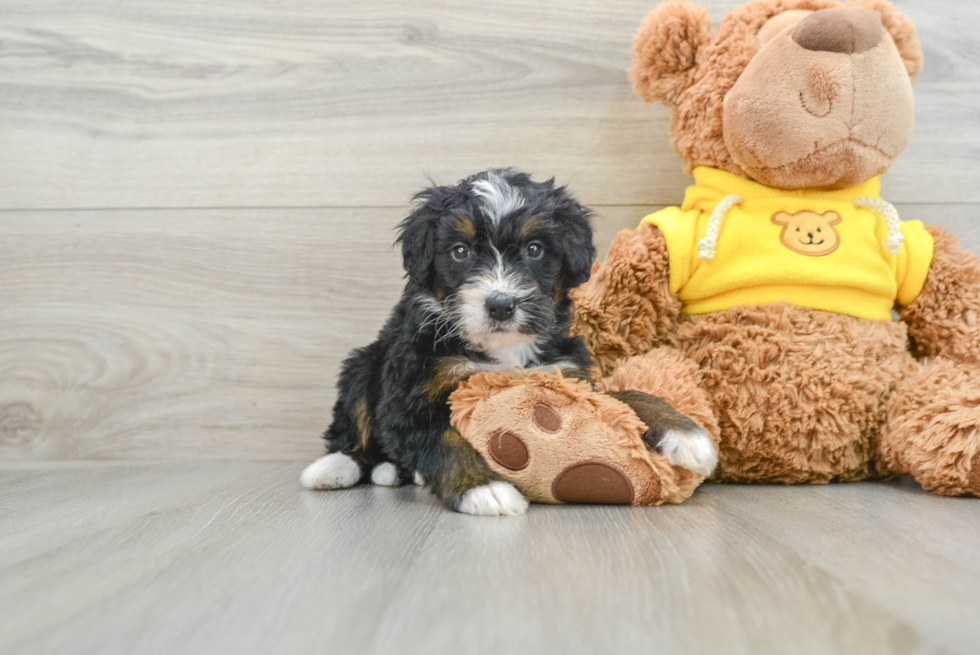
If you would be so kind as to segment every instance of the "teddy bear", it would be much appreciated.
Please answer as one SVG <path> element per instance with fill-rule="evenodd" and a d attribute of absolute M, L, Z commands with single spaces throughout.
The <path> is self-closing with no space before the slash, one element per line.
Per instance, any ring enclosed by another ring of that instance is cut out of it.
<path fill-rule="evenodd" d="M 924 61 L 913 23 L 885 0 L 753 0 L 729 13 L 713 32 L 706 9 L 682 0 L 660 4 L 643 22 L 635 39 L 630 77 L 638 96 L 670 107 L 672 142 L 693 182 L 681 203 L 643 218 L 638 228 L 619 232 L 603 263 L 595 262 L 590 280 L 574 291 L 574 331 L 583 337 L 595 360 L 595 385 L 541 372 L 517 375 L 481 374 L 463 383 L 451 399 L 455 424 L 496 472 L 538 502 L 611 502 L 648 505 L 683 502 L 701 484 L 707 471 L 643 445 L 644 413 L 624 395 L 633 389 L 662 398 L 692 418 L 710 437 L 718 456 L 711 478 L 715 482 L 822 484 L 911 474 L 926 490 L 948 496 L 980 494 L 980 261 L 943 228 L 901 220 L 895 207 L 880 196 L 880 179 L 908 143 L 913 127 L 913 85 Z"/>

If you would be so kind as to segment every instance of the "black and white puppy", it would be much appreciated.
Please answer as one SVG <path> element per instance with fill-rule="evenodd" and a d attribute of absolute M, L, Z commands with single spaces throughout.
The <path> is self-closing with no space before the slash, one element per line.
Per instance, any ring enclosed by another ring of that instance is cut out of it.
<path fill-rule="evenodd" d="M 519 491 L 497 475 L 451 425 L 448 397 L 463 379 L 479 371 L 559 367 L 565 376 L 588 380 L 592 361 L 582 339 L 570 336 L 571 312 L 570 290 L 588 280 L 595 256 L 589 212 L 553 180 L 534 182 L 529 175 L 509 169 L 495 169 L 474 175 L 453 186 L 433 186 L 416 195 L 413 212 L 401 223 L 399 236 L 407 282 L 402 296 L 374 344 L 353 351 L 342 366 L 332 424 L 325 434 L 328 454 L 310 465 L 302 474 L 302 485 L 312 489 L 338 489 L 369 479 L 376 484 L 393 486 L 416 479 L 461 512 L 483 515 L 514 515 L 524 513 L 528 504 Z M 662 401 L 638 392 L 625 392 L 616 396 L 633 407 L 651 428 L 646 439 L 678 464 L 710 473 L 717 457 L 712 441 L 689 419 Z"/>

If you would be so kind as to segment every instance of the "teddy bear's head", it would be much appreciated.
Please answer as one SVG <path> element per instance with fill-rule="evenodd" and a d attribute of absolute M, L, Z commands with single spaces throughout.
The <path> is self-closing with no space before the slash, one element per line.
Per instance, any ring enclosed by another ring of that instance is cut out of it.
<path fill-rule="evenodd" d="M 688 173 L 696 166 L 712 166 L 775 188 L 840 188 L 856 185 L 886 171 L 908 143 L 913 131 L 913 102 L 911 85 L 922 68 L 922 50 L 911 21 L 885 0 L 753 0 L 727 15 L 713 34 L 707 11 L 684 0 L 673 0 L 658 7 L 644 21 L 635 40 L 630 76 L 637 93 L 647 101 L 661 100 L 671 108 L 671 137 Z"/>

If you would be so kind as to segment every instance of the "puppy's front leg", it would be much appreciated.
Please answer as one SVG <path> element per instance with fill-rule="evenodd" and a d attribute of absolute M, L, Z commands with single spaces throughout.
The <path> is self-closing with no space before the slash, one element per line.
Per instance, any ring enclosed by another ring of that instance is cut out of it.
<path fill-rule="evenodd" d="M 511 516 L 523 514 L 528 506 L 527 501 L 517 489 L 494 473 L 475 449 L 450 425 L 439 434 L 431 435 L 431 447 L 418 452 L 413 467 L 440 498 L 451 503 L 455 510 L 466 514 L 489 516 Z"/>
<path fill-rule="evenodd" d="M 668 459 L 671 464 L 684 468 L 707 477 L 711 475 L 717 463 L 718 457 L 717 449 L 707 432 L 702 429 L 687 416 L 679 412 L 664 399 L 634 390 L 609 391 L 607 394 L 630 406 L 641 420 L 648 425 L 648 430 L 644 437 L 645 441 Z"/>

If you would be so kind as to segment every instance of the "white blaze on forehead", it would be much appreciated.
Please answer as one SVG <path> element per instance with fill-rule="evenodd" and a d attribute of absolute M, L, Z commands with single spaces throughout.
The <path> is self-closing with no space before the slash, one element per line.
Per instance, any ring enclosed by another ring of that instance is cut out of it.
<path fill-rule="evenodd" d="M 518 272 L 508 270 L 501 253 L 495 246 L 491 244 L 494 255 L 494 264 L 482 274 L 475 277 L 461 287 L 458 293 L 462 295 L 473 294 L 479 295 L 481 303 L 491 296 L 500 295 L 521 298 L 533 292 L 534 288 L 524 281 Z"/>
<path fill-rule="evenodd" d="M 495 173 L 489 172 L 486 180 L 479 180 L 473 183 L 474 192 L 480 199 L 486 214 L 494 225 L 498 224 L 501 218 L 519 209 L 525 205 L 526 201 L 520 191 L 509 184 L 507 180 Z"/>
<path fill-rule="evenodd" d="M 488 293 L 496 292 L 509 295 L 516 294 L 522 290 L 519 277 L 514 273 L 508 273 L 505 266 L 501 252 L 493 245 L 491 245 L 495 258 L 495 264 L 489 276 L 478 280 L 484 284 Z"/>

